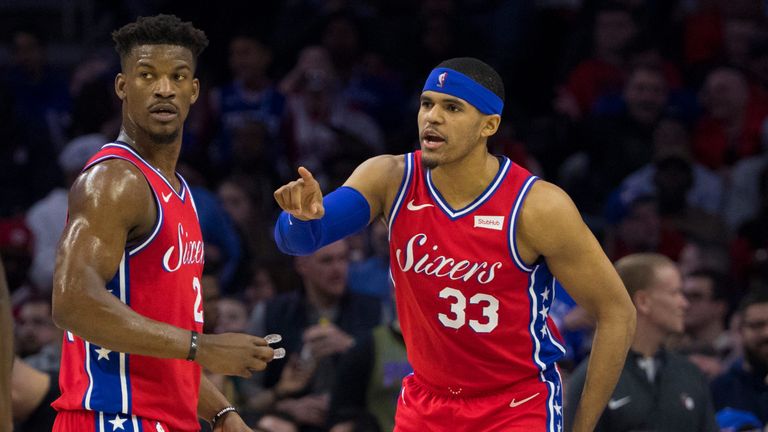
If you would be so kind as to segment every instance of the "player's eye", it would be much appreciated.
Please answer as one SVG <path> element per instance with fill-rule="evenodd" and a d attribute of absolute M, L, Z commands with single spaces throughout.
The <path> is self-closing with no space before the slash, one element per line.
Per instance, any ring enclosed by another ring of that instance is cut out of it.
<path fill-rule="evenodd" d="M 146 79 L 150 79 L 152 78 L 152 74 L 148 72 L 140 72 L 140 77 Z"/>
<path fill-rule="evenodd" d="M 186 76 L 182 74 L 176 74 L 174 77 L 175 80 L 178 81 L 182 81 L 186 79 Z"/>

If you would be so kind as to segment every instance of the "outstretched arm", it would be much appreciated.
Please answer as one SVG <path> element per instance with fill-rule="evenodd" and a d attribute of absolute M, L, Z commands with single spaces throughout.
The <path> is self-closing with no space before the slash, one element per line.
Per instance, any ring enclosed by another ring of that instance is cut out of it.
<path fill-rule="evenodd" d="M 576 207 L 565 193 L 554 185 L 538 180 L 533 186 L 524 204 L 518 234 L 519 241 L 518 246 L 531 262 L 538 256 L 543 256 L 552 272 L 578 304 L 597 320 L 597 324 L 584 389 L 574 418 L 573 431 L 582 432 L 593 430 L 619 378 L 635 329 L 635 311 L 628 294 L 613 266 L 590 231 L 584 223 Z"/>
<path fill-rule="evenodd" d="M 13 343 L 13 325 L 10 304 L 10 295 L 1 258 L 0 260 L 0 432 L 10 432 L 12 428 L 11 397 L 11 376 L 14 356 Z"/>
<path fill-rule="evenodd" d="M 115 351 L 165 358 L 185 359 L 190 349 L 191 331 L 147 318 L 138 314 L 105 289 L 106 284 L 116 273 L 128 241 L 140 238 L 150 231 L 156 216 L 155 202 L 144 177 L 133 165 L 121 160 L 112 160 L 100 163 L 81 175 L 71 189 L 69 199 L 69 219 L 59 243 L 53 289 L 53 319 L 58 326 L 74 333 L 90 342 Z M 237 334 L 200 335 L 197 362 L 215 372 L 249 377 L 252 370 L 262 370 L 274 354 L 264 340 L 253 336 Z"/>
<path fill-rule="evenodd" d="M 275 227 L 275 240 L 280 250 L 285 253 L 295 255 L 308 255 L 320 248 L 357 232 L 367 226 L 370 221 L 380 216 L 392 201 L 403 172 L 403 158 L 389 155 L 383 155 L 368 160 L 358 167 L 342 187 L 324 196 L 318 183 L 306 168 L 300 166 L 298 171 L 300 178 L 281 187 L 274 192 L 274 197 L 283 210 Z"/>

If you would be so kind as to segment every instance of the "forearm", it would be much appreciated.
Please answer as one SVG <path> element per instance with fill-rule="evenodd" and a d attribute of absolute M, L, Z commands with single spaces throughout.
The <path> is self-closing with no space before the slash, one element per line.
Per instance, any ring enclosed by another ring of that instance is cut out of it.
<path fill-rule="evenodd" d="M 148 318 L 137 313 L 104 288 L 105 283 L 96 273 L 87 269 L 80 273 L 77 279 L 65 279 L 61 284 L 65 288 L 55 287 L 53 299 L 53 315 L 55 323 L 61 328 L 74 333 L 89 342 L 113 351 L 163 358 L 172 358 L 183 359 L 188 356 L 190 345 L 190 331 Z M 90 287 L 75 290 L 69 287 Z"/>
<path fill-rule="evenodd" d="M 635 314 L 616 314 L 602 319 L 598 319 L 584 387 L 575 416 L 572 431 L 577 432 L 585 432 L 593 430 L 606 405 L 618 380 L 626 360 L 626 356 L 634 334 L 635 324 Z"/>
<path fill-rule="evenodd" d="M 0 261 L 0 432 L 10 431 L 12 426 L 11 419 L 11 377 L 14 357 L 13 348 L 13 325 L 10 304 L 10 296 L 6 280 L 2 261 Z"/>
<path fill-rule="evenodd" d="M 231 405 L 227 399 L 205 375 L 205 373 L 201 373 L 201 378 L 199 394 L 198 411 L 198 416 L 208 422 L 220 411 L 224 408 Z"/>

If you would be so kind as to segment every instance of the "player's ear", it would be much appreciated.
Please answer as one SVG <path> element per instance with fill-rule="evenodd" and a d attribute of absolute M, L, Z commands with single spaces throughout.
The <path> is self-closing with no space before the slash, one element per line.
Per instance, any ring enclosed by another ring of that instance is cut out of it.
<path fill-rule="evenodd" d="M 115 92 L 120 100 L 124 100 L 126 95 L 125 88 L 126 83 L 125 76 L 121 73 L 117 73 L 115 80 Z"/>
<path fill-rule="evenodd" d="M 191 97 L 191 104 L 195 103 L 199 96 L 199 92 L 200 86 L 199 80 L 196 78 L 194 78 L 192 83 L 193 85 L 193 89 Z"/>
<path fill-rule="evenodd" d="M 495 134 L 499 127 L 501 121 L 501 117 L 497 113 L 492 115 L 488 115 L 484 117 L 481 133 L 482 136 L 487 138 Z"/>

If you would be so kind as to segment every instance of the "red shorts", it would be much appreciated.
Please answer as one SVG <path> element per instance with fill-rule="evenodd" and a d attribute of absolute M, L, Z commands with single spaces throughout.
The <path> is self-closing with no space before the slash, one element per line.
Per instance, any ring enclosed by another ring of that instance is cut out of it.
<path fill-rule="evenodd" d="M 562 389 L 557 372 L 545 374 L 551 378 L 545 381 L 537 381 L 525 386 L 518 386 L 514 389 L 486 396 L 470 397 L 456 397 L 437 394 L 418 381 L 414 375 L 405 376 L 398 401 L 395 420 L 395 432 L 437 432 L 441 431 L 462 432 L 493 432 L 497 431 L 532 432 L 559 432 L 563 431 L 562 418 Z"/>
<path fill-rule="evenodd" d="M 111 414 L 107 413 L 82 410 L 84 411 L 62 411 L 58 412 L 53 428 L 53 432 L 110 432 L 114 431 L 127 432 L 174 432 L 164 422 L 121 414 Z"/>

